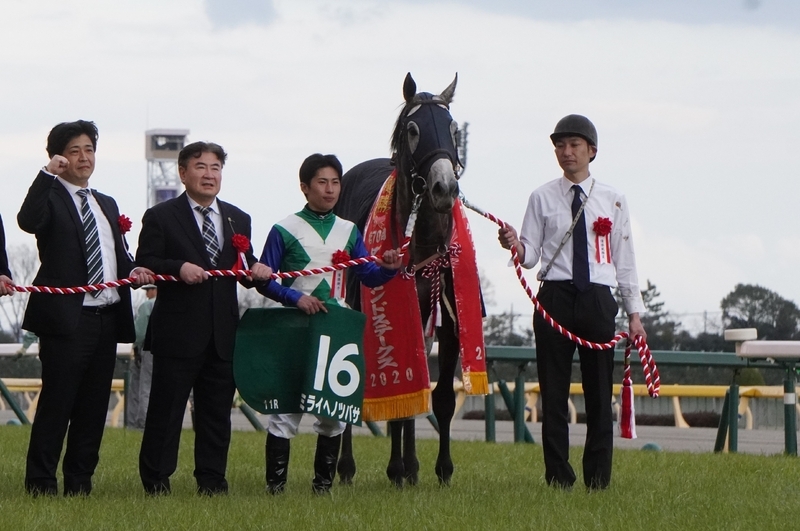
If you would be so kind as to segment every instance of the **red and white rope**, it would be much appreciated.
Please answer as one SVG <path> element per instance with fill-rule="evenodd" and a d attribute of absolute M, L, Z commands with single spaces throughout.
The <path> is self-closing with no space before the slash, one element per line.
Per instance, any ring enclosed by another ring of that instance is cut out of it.
<path fill-rule="evenodd" d="M 613 349 L 621 340 L 630 338 L 630 333 L 622 331 L 616 334 L 613 339 L 605 343 L 598 343 L 589 341 L 577 336 L 563 327 L 553 319 L 541 305 L 528 284 L 523 274 L 521 265 L 516 248 L 511 246 L 511 253 L 515 271 L 521 285 L 539 313 L 555 330 L 577 344 L 595 350 L 602 350 Z M 641 336 L 635 336 L 632 343 L 637 348 L 641 362 L 648 392 L 651 397 L 658 397 L 660 390 L 660 376 L 654 359 L 647 344 Z M 461 199 L 464 206 L 487 218 L 501 227 L 505 227 L 506 223 L 492 214 L 483 210 L 472 204 L 462 197 Z M 631 347 L 630 340 L 626 347 L 626 359 L 629 359 Z"/>
<path fill-rule="evenodd" d="M 117 288 L 123 286 L 133 285 L 137 277 L 129 277 L 124 279 L 88 285 L 73 287 L 25 286 L 9 286 L 12 291 L 55 294 L 77 294 L 98 291 L 109 288 Z M 377 255 L 353 259 L 324 267 L 297 271 L 274 273 L 269 277 L 272 279 L 295 278 L 316 275 L 345 269 L 351 267 L 377 261 Z M 400 250 L 400 258 L 406 253 L 410 244 L 412 234 L 417 215 L 418 204 L 413 208 L 407 224 L 403 243 Z M 250 276 L 252 271 L 248 269 L 228 270 L 206 270 L 208 276 L 217 277 L 231 277 Z M 157 274 L 152 277 L 158 281 L 180 281 L 180 278 L 170 275 Z"/>

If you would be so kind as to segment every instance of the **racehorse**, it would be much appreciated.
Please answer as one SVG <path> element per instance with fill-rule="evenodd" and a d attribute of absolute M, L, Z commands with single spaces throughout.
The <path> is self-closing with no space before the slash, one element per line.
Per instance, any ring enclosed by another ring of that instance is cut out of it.
<path fill-rule="evenodd" d="M 422 197 L 409 250 L 410 256 L 409 269 L 415 276 L 423 327 L 431 313 L 431 280 L 422 275 L 422 267 L 433 259 L 446 255 L 452 234 L 452 209 L 459 192 L 458 179 L 461 167 L 457 147 L 458 126 L 448 111 L 455 91 L 457 78 L 439 95 L 416 91 L 416 84 L 409 72 L 403 84 L 404 105 L 397 120 L 391 139 L 392 158 L 371 160 L 355 166 L 343 176 L 340 199 L 335 209 L 336 214 L 357 224 L 363 233 L 370 210 L 384 182 L 393 170 L 397 170 L 396 185 L 392 198 L 398 226 L 405 230 L 415 196 Z M 459 355 L 455 318 L 445 307 L 455 308 L 451 269 L 442 269 L 442 283 L 441 326 L 437 326 L 439 375 L 432 397 L 433 412 L 438 422 L 440 443 L 435 472 L 441 484 L 448 485 L 454 469 L 450 453 L 450 426 L 455 408 L 454 378 Z M 387 470 L 388 477 L 397 486 L 417 484 L 419 467 L 415 446 L 414 419 L 390 420 L 391 455 Z M 341 457 L 338 466 L 341 483 L 351 483 L 356 470 L 352 451 L 351 428 L 349 424 L 343 438 Z M 354 275 L 348 275 L 347 302 L 354 310 L 361 307 L 357 281 Z"/>

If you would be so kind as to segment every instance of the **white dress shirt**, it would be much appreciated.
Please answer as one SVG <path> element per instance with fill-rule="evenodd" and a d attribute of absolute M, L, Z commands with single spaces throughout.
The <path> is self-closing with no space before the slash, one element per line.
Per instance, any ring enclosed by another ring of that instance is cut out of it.
<path fill-rule="evenodd" d="M 216 197 L 213 202 L 208 206 L 211 210 L 210 216 L 214 225 L 220 252 L 223 247 L 223 221 Z M 206 208 L 193 200 L 187 193 L 187 198 L 193 213 L 201 235 L 203 234 L 203 224 L 205 216 L 200 212 L 196 210 L 196 207 Z"/>
<path fill-rule="evenodd" d="M 607 185 L 595 180 L 591 196 L 587 199 L 593 180 L 591 176 L 578 185 L 582 188 L 581 196 L 586 205 L 584 209 L 588 247 L 590 282 L 612 287 L 619 286 L 624 308 L 628 315 L 645 311 L 638 283 L 628 207 L 624 195 Z M 534 190 L 529 199 L 519 238 L 525 249 L 525 261 L 523 267 L 532 268 L 541 260 L 540 281 L 542 272 L 546 269 L 573 220 L 571 205 L 575 194 L 571 187 L 575 184 L 563 176 Z M 552 265 L 545 279 L 549 281 L 572 280 L 572 266 L 573 254 L 571 238 L 566 243 Z M 610 259 L 598 252 L 597 241 L 601 243 L 601 252 L 604 238 L 597 235 L 593 229 L 593 223 L 601 217 L 611 219 L 612 225 L 610 236 Z"/>
<path fill-rule="evenodd" d="M 91 192 L 87 197 L 91 209 L 96 221 L 99 237 L 103 269 L 103 282 L 107 282 L 117 280 L 117 270 L 116 253 L 113 233 L 110 224 L 94 196 Z M 100 291 L 100 295 L 95 298 L 89 292 L 84 296 L 83 306 L 104 306 L 119 302 L 121 299 L 116 288 L 108 288 Z M 59 176 L 55 176 L 68 191 L 80 216 L 82 211 L 82 198 L 76 193 L 82 188 L 65 180 Z"/>

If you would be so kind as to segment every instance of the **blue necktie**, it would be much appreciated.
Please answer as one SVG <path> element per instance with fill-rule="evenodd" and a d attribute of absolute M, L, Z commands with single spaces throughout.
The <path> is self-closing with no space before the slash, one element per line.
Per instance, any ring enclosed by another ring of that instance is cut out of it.
<path fill-rule="evenodd" d="M 204 216 L 202 232 L 202 236 L 211 262 L 212 266 L 216 267 L 220 254 L 220 250 L 216 232 L 211 216 L 212 208 L 198 206 L 194 208 Z"/>
<path fill-rule="evenodd" d="M 572 237 L 573 245 L 573 260 L 572 271 L 573 275 L 572 279 L 573 283 L 579 291 L 586 291 L 590 286 L 590 281 L 588 255 L 588 246 L 585 217 L 585 213 L 581 212 L 580 218 L 574 228 Z M 572 205 L 572 211 L 573 219 L 582 205 L 581 194 L 581 187 L 573 184 L 572 188 L 574 195 Z"/>
<path fill-rule="evenodd" d="M 81 214 L 86 244 L 87 254 L 87 259 L 88 281 L 90 285 L 97 284 L 103 281 L 103 267 L 98 228 L 95 217 L 91 209 L 88 201 L 89 189 L 84 188 L 76 192 L 81 198 Z M 101 291 L 91 291 L 91 296 L 96 298 L 100 295 Z"/>

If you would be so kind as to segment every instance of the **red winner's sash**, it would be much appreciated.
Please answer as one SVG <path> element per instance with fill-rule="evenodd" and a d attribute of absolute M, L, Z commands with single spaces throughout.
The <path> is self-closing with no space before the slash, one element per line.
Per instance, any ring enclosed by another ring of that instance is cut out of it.
<path fill-rule="evenodd" d="M 362 418 L 367 421 L 392 420 L 430 413 L 430 383 L 415 279 L 399 273 L 393 280 L 377 288 L 361 287 L 362 310 L 367 316 L 364 339 L 366 377 Z M 454 276 L 462 272 L 462 278 L 453 282 L 456 293 L 460 343 L 465 391 L 470 394 L 484 394 L 488 392 L 480 305 L 476 304 L 480 296 L 475 254 L 466 218 L 458 202 L 454 209 L 455 223 L 453 243 L 461 244 L 461 252 L 456 256 L 451 256 Z M 402 231 L 392 236 L 392 230 L 403 231 L 400 227 L 393 228 L 392 196 L 397 175 L 393 172 L 384 184 L 370 214 L 364 234 L 365 244 L 370 254 L 379 256 L 393 247 L 393 241 L 403 241 Z M 404 267 L 408 265 L 409 255 L 407 252 L 402 262 Z"/>
<path fill-rule="evenodd" d="M 459 348 L 461 359 L 463 387 L 466 393 L 472 395 L 484 395 L 488 393 L 488 381 L 485 358 L 485 347 L 483 334 L 482 305 L 478 303 L 481 299 L 479 278 L 475 250 L 465 210 L 457 198 L 453 208 L 454 221 L 451 248 L 459 250 L 450 254 L 450 262 L 452 270 L 458 327 Z"/>

